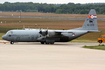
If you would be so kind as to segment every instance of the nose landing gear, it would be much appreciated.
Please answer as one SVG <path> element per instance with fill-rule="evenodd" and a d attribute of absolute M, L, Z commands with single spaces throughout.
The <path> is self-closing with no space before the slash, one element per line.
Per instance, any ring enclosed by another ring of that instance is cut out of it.
<path fill-rule="evenodd" d="M 11 40 L 10 44 L 14 44 L 13 40 L 12 42 Z"/>

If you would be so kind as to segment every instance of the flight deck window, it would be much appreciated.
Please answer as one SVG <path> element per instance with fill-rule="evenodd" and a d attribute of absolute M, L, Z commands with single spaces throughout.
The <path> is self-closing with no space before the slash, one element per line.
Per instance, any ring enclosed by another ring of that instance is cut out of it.
<path fill-rule="evenodd" d="M 14 34 L 12 33 L 14 32 L 11 31 L 7 32 L 7 34 Z"/>

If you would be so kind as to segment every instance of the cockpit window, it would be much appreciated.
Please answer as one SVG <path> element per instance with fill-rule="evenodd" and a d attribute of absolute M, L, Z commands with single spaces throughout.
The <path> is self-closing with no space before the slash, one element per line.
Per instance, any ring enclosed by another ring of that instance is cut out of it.
<path fill-rule="evenodd" d="M 7 34 L 13 34 L 13 32 L 12 31 L 8 31 Z"/>

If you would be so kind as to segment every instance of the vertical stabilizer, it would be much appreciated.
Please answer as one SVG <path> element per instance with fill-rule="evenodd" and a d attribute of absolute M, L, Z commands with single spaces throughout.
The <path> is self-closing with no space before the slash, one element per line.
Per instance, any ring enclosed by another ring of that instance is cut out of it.
<path fill-rule="evenodd" d="M 82 25 L 82 30 L 93 31 L 98 31 L 97 21 L 97 17 L 96 12 L 94 9 L 91 9 L 85 21 L 83 27 Z"/>

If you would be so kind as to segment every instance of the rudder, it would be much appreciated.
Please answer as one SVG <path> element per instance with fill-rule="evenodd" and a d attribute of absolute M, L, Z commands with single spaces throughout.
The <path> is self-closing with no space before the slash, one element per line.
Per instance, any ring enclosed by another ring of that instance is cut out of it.
<path fill-rule="evenodd" d="M 94 31 L 98 31 L 97 20 L 96 12 L 95 9 L 91 9 L 85 21 L 83 27 L 82 25 L 82 30 Z"/>

